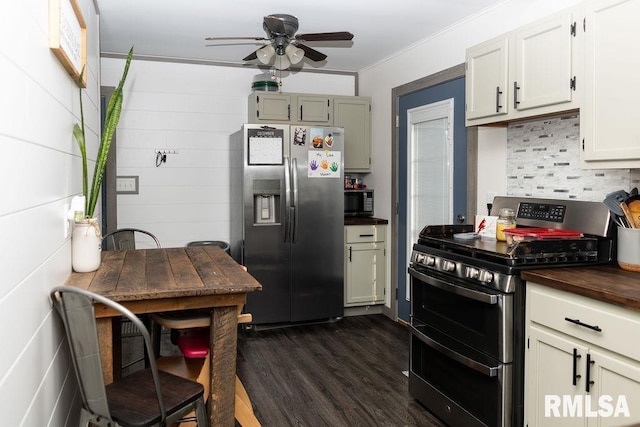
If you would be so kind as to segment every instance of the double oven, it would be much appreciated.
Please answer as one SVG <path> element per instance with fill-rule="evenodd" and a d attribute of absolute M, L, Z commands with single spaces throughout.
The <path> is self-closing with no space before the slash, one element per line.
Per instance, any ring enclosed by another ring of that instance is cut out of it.
<path fill-rule="evenodd" d="M 493 212 L 507 206 L 515 210 L 517 225 L 522 226 L 581 231 L 584 237 L 525 240 L 510 245 L 490 238 L 479 238 L 473 234 L 473 225 L 425 226 L 413 248 L 409 270 L 411 287 L 410 356 L 409 393 L 450 426 L 522 426 L 524 401 L 525 307 L 525 284 L 520 277 L 522 269 L 600 264 L 611 262 L 614 242 L 609 237 L 609 211 L 600 203 L 592 202 L 506 197 L 497 197 L 494 201 Z"/>

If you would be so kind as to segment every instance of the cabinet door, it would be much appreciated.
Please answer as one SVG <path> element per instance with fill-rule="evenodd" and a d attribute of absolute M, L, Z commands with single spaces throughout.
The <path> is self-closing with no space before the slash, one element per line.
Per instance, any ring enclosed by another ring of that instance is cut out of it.
<path fill-rule="evenodd" d="M 298 122 L 315 123 L 325 125 L 332 125 L 331 114 L 331 99 L 325 96 L 297 95 L 297 110 L 296 115 Z"/>
<path fill-rule="evenodd" d="M 636 100 L 640 98 L 640 85 L 638 79 L 638 70 L 640 70 L 640 55 L 637 54 L 638 44 L 637 18 L 640 14 L 640 2 L 632 0 L 603 0 L 587 3 L 585 26 L 585 90 L 583 104 L 580 114 L 581 130 L 583 141 L 583 160 L 589 161 L 606 160 L 635 160 L 634 163 L 620 162 L 617 167 L 640 167 L 640 127 L 637 123 L 638 119 Z M 596 163 L 589 167 L 616 167 Z"/>
<path fill-rule="evenodd" d="M 370 172 L 371 168 L 371 102 L 369 98 L 359 98 L 352 97 L 348 98 L 334 98 L 334 114 L 333 118 L 334 126 L 343 127 L 345 131 L 344 169 L 348 172 Z"/>
<path fill-rule="evenodd" d="M 509 39 L 506 37 L 482 44 L 467 50 L 466 55 L 466 116 L 467 120 L 477 119 L 487 117 L 504 115 L 509 112 L 508 62 Z"/>
<path fill-rule="evenodd" d="M 572 68 L 573 58 L 573 42 L 576 30 L 571 14 L 565 14 L 536 24 L 517 32 L 515 39 L 516 47 L 516 73 L 513 88 L 513 107 L 517 110 L 523 110 L 557 104 L 571 102 L 575 79 Z"/>
<path fill-rule="evenodd" d="M 599 411 L 601 416 L 589 418 L 589 426 L 605 427 L 610 426 L 630 425 L 640 423 L 640 364 L 628 360 L 607 352 L 589 349 L 590 357 L 592 363 L 590 377 L 593 382 L 590 393 L 592 399 L 590 407 L 592 411 Z M 616 409 L 618 405 L 621 410 L 625 404 L 628 410 L 629 418 L 624 417 L 624 411 L 619 411 L 616 415 Z M 607 399 L 611 406 L 608 408 L 600 403 L 598 399 Z M 606 414 L 607 410 L 611 410 L 612 414 Z"/>
<path fill-rule="evenodd" d="M 377 294 L 380 280 L 384 281 L 384 265 L 385 259 L 383 246 L 372 242 L 372 244 L 351 244 L 346 246 L 345 287 L 345 305 L 361 305 L 374 303 L 381 300 Z"/>
<path fill-rule="evenodd" d="M 530 427 L 554 427 L 586 426 L 586 419 L 582 417 L 567 417 L 563 416 L 562 396 L 584 395 L 586 347 L 582 345 L 533 325 L 528 328 L 529 347 L 526 356 L 525 398 L 526 412 L 526 423 Z M 574 361 L 576 369 L 574 374 Z M 574 384 L 574 375 L 576 379 Z"/>
<path fill-rule="evenodd" d="M 290 119 L 290 114 L 291 96 L 287 94 L 277 93 L 266 93 L 254 94 L 255 100 L 256 116 L 257 122 L 288 122 Z"/>

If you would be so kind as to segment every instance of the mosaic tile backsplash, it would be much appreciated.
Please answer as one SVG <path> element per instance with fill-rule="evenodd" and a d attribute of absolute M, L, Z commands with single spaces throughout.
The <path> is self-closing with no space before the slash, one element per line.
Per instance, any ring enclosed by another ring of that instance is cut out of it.
<path fill-rule="evenodd" d="M 618 169 L 588 170 L 580 168 L 579 113 L 575 113 L 538 120 L 509 124 L 507 131 L 507 195 L 564 199 L 575 199 L 591 201 L 602 201 L 607 193 L 621 189 L 628 191 L 632 188 L 640 185 L 640 169 Z"/>

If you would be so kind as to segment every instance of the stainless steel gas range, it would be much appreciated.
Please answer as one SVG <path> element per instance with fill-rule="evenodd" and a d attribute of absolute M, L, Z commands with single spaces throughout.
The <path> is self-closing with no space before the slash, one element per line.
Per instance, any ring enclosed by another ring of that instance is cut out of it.
<path fill-rule="evenodd" d="M 495 197 L 492 212 L 508 207 L 514 210 L 518 227 L 540 227 L 555 230 L 581 231 L 582 237 L 529 238 L 510 244 L 490 238 L 473 238 L 473 225 L 425 226 L 413 248 L 409 272 L 411 279 L 411 347 L 409 381 L 409 393 L 450 426 L 522 426 L 523 415 L 525 331 L 524 327 L 525 305 L 525 282 L 520 279 L 520 272 L 525 269 L 591 265 L 609 263 L 613 256 L 613 241 L 610 237 L 609 211 L 602 203 L 571 200 Z"/>

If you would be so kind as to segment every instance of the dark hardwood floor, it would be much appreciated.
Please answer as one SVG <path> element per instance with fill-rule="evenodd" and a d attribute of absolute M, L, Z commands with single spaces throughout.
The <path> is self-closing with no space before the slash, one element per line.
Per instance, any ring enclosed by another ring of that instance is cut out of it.
<path fill-rule="evenodd" d="M 383 315 L 347 317 L 336 323 L 299 326 L 265 330 L 242 330 L 238 338 L 238 373 L 252 401 L 257 418 L 266 427 L 303 426 L 415 426 L 445 426 L 408 394 L 408 379 L 403 373 L 409 367 L 409 333 L 407 329 Z"/>

